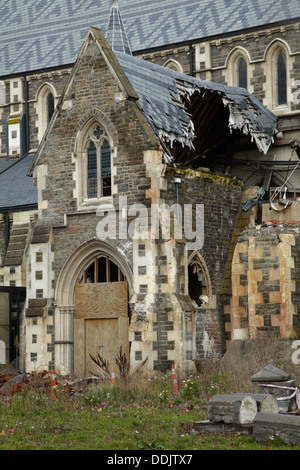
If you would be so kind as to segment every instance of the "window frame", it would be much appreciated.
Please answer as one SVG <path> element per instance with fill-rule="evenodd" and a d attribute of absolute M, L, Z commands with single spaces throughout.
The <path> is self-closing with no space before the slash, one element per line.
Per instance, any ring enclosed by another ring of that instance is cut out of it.
<path fill-rule="evenodd" d="M 279 48 L 276 52 L 276 103 L 278 107 L 281 106 L 287 106 L 287 56 L 285 51 L 281 48 Z M 284 64 L 282 63 L 278 63 L 281 55 L 284 59 Z M 281 97 L 282 91 L 285 96 L 285 97 L 282 103 L 281 101 Z M 280 70 L 280 65 L 284 65 L 284 70 Z M 284 90 L 282 90 L 282 84 L 284 85 Z"/>
<path fill-rule="evenodd" d="M 86 182 L 86 199 L 98 199 L 111 196 L 111 152 L 110 145 L 105 135 L 98 142 L 90 138 L 87 143 L 87 147 L 86 151 L 87 157 Z M 92 145 L 94 154 L 95 152 L 96 186 L 96 196 L 89 195 L 91 189 L 93 188 L 89 184 L 89 180 L 92 180 L 93 177 L 89 178 L 89 171 L 90 155 L 92 158 L 93 155 L 89 153 Z M 105 157 L 104 152 L 104 148 L 107 143 L 109 150 L 109 154 L 110 166 L 109 164 L 110 171 L 109 175 L 105 176 L 103 174 L 103 161 Z M 106 187 L 109 191 L 105 194 L 105 179 L 110 179 L 110 183 Z"/>
<path fill-rule="evenodd" d="M 197 308 L 212 308 L 215 299 L 212 293 L 212 288 L 211 281 L 208 269 L 203 257 L 198 251 L 194 251 L 189 257 L 187 261 L 187 278 L 186 280 L 188 293 L 191 299 L 193 305 Z M 193 279 L 194 276 L 198 277 L 196 283 L 200 283 L 197 288 L 203 297 L 204 301 L 196 300 L 192 294 L 192 292 L 196 286 L 192 286 L 195 282 L 195 278 Z"/>
<path fill-rule="evenodd" d="M 99 202 L 110 202 L 113 195 L 113 161 L 114 149 L 110 135 L 107 132 L 105 127 L 97 119 L 90 119 L 83 127 L 78 136 L 77 142 L 76 142 L 74 155 L 76 159 L 77 171 L 77 191 L 78 209 L 82 209 L 98 206 Z M 88 151 L 92 141 L 95 146 L 97 166 L 97 191 L 94 197 L 89 196 L 88 189 Z M 106 141 L 110 150 L 109 154 L 110 162 L 110 174 L 105 177 L 102 176 L 101 167 L 103 147 Z M 110 178 L 110 185 L 106 186 L 111 189 L 106 195 L 104 190 L 104 178 Z"/>
<path fill-rule="evenodd" d="M 265 88 L 266 98 L 264 104 L 275 113 L 286 113 L 290 112 L 292 97 L 291 93 L 292 85 L 292 80 L 289 72 L 292 68 L 292 64 L 293 60 L 288 44 L 284 41 L 282 39 L 276 38 L 268 45 L 265 51 L 264 56 L 266 71 L 266 79 Z M 286 81 L 285 79 L 286 87 L 286 103 L 280 104 L 278 101 L 278 88 L 277 65 L 277 58 L 281 51 L 285 54 L 286 62 Z"/>
<path fill-rule="evenodd" d="M 227 56 L 225 62 L 224 74 L 226 83 L 231 86 L 240 87 L 239 83 L 238 70 L 238 65 L 240 60 L 243 59 L 246 65 L 247 81 L 247 86 L 243 87 L 250 91 L 250 73 L 252 69 L 251 61 L 250 56 L 247 50 L 241 46 L 237 46 L 231 50 Z"/>
<path fill-rule="evenodd" d="M 237 57 L 236 62 L 236 78 L 237 86 L 241 88 L 248 88 L 248 65 L 246 60 L 243 55 L 241 55 Z M 245 70 L 243 71 L 240 68 L 240 64 L 242 60 L 245 65 Z M 245 77 L 241 77 L 241 74 L 242 72 L 246 72 L 246 76 Z M 241 83 L 244 79 L 246 80 L 246 84 Z"/>
<path fill-rule="evenodd" d="M 40 143 L 42 139 L 46 130 L 55 111 L 56 106 L 58 101 L 58 97 L 55 88 L 50 83 L 46 82 L 41 85 L 41 86 L 37 92 L 36 99 L 37 104 L 36 106 L 36 110 L 38 117 L 37 128 L 38 126 L 38 140 Z M 52 112 L 50 117 L 49 108 L 49 96 L 52 95 L 53 99 L 53 107 Z"/>

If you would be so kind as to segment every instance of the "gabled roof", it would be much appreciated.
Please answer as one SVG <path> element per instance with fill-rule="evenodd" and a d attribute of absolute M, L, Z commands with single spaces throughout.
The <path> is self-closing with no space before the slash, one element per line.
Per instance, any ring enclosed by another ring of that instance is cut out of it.
<path fill-rule="evenodd" d="M 165 151 L 165 160 L 177 163 L 176 152 L 172 151 L 174 143 L 182 145 L 181 157 L 186 163 L 206 153 L 236 130 L 251 137 L 260 151 L 266 153 L 273 140 L 273 136 L 276 129 L 277 118 L 245 89 L 221 85 L 201 80 L 179 73 L 127 54 L 112 51 L 101 30 L 91 27 L 83 44 L 75 66 L 39 148 L 35 160 L 37 161 L 47 140 L 47 135 L 53 126 L 76 72 L 80 66 L 80 61 L 91 38 L 96 41 L 102 56 L 117 80 L 126 97 L 132 101 L 135 111 L 143 124 L 154 145 L 160 144 Z M 35 161 L 29 171 L 31 175 Z M 209 112 L 213 115 L 209 122 Z M 193 154 L 196 148 L 197 153 Z"/>
<path fill-rule="evenodd" d="M 119 6 L 133 53 L 144 50 L 194 41 L 202 41 L 209 37 L 219 37 L 223 35 L 279 24 L 300 19 L 300 0 L 246 0 L 140 0 L 119 0 Z M 92 25 L 105 31 L 111 8 L 111 0 L 11 0 L 0 2 L 0 16 L 1 20 L 0 37 L 0 77 L 73 64 L 76 59 L 89 27 Z"/>
<path fill-rule="evenodd" d="M 34 154 L 27 154 L 22 157 L 10 159 L 0 159 L 0 211 L 20 210 L 31 207 L 36 208 L 38 201 L 37 190 L 33 183 L 33 179 L 27 176 L 27 172 L 34 158 Z"/>

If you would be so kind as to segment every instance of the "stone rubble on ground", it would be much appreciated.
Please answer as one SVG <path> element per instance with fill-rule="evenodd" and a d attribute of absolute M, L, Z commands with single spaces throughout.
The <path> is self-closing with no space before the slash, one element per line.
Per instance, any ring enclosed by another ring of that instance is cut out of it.
<path fill-rule="evenodd" d="M 230 395 L 221 394 L 215 395 L 210 399 L 208 406 L 208 420 L 195 423 L 195 430 L 202 432 L 222 432 L 226 431 L 233 432 L 247 432 L 253 435 L 254 439 L 259 442 L 267 442 L 277 437 L 287 444 L 294 445 L 300 443 L 300 412 L 299 401 L 295 398 L 298 391 L 294 382 L 287 373 L 278 369 L 269 363 L 267 366 L 251 377 L 252 381 L 257 383 L 259 388 L 259 393 L 238 393 Z"/>

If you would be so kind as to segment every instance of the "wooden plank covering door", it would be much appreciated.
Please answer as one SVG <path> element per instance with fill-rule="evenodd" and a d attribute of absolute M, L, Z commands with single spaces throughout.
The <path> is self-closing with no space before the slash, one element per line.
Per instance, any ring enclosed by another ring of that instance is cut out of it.
<path fill-rule="evenodd" d="M 128 309 L 127 286 L 127 282 L 113 282 L 115 283 L 81 284 L 76 285 L 75 292 L 74 347 L 74 371 L 77 376 L 81 377 L 85 377 L 102 372 L 89 356 L 97 357 L 98 352 L 104 360 L 108 361 L 111 370 L 116 367 L 115 360 L 119 354 L 121 346 L 123 351 L 129 357 L 128 324 Z"/>
<path fill-rule="evenodd" d="M 100 315 L 115 316 L 127 316 L 128 310 L 127 287 L 127 282 L 108 282 L 105 283 L 77 284 L 75 288 L 75 318 L 96 318 Z"/>
<path fill-rule="evenodd" d="M 111 370 L 116 367 L 115 358 L 119 355 L 118 326 L 118 318 L 106 318 L 104 319 L 94 319 L 85 321 L 85 345 L 86 367 L 86 373 L 89 375 L 96 375 L 100 373 L 99 368 L 90 357 L 90 354 L 97 359 L 97 351 L 104 360 L 109 362 Z"/>

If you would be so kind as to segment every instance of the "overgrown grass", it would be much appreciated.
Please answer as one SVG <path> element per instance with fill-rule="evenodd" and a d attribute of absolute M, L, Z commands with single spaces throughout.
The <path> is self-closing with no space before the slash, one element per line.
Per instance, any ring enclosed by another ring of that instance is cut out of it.
<path fill-rule="evenodd" d="M 265 444 L 255 442 L 251 436 L 238 433 L 234 434 L 198 434 L 193 429 L 193 424 L 197 421 L 207 419 L 207 405 L 210 397 L 217 393 L 230 393 L 235 391 L 235 385 L 229 377 L 218 373 L 214 373 L 205 377 L 195 376 L 179 381 L 179 394 L 174 396 L 172 390 L 172 380 L 170 376 L 159 376 L 150 380 L 138 378 L 113 385 L 106 383 L 90 386 L 83 390 L 78 390 L 71 396 L 66 395 L 62 385 L 58 385 L 56 393 L 58 400 L 51 400 L 50 391 L 39 390 L 30 386 L 22 389 L 22 393 L 17 393 L 10 395 L 0 395 L 0 450 L 105 450 L 109 451 L 128 450 L 136 451 L 141 450 L 161 451 L 166 450 L 186 451 L 191 450 L 235 450 L 296 449 L 300 450 L 300 446 L 289 446 L 275 440 Z"/>

